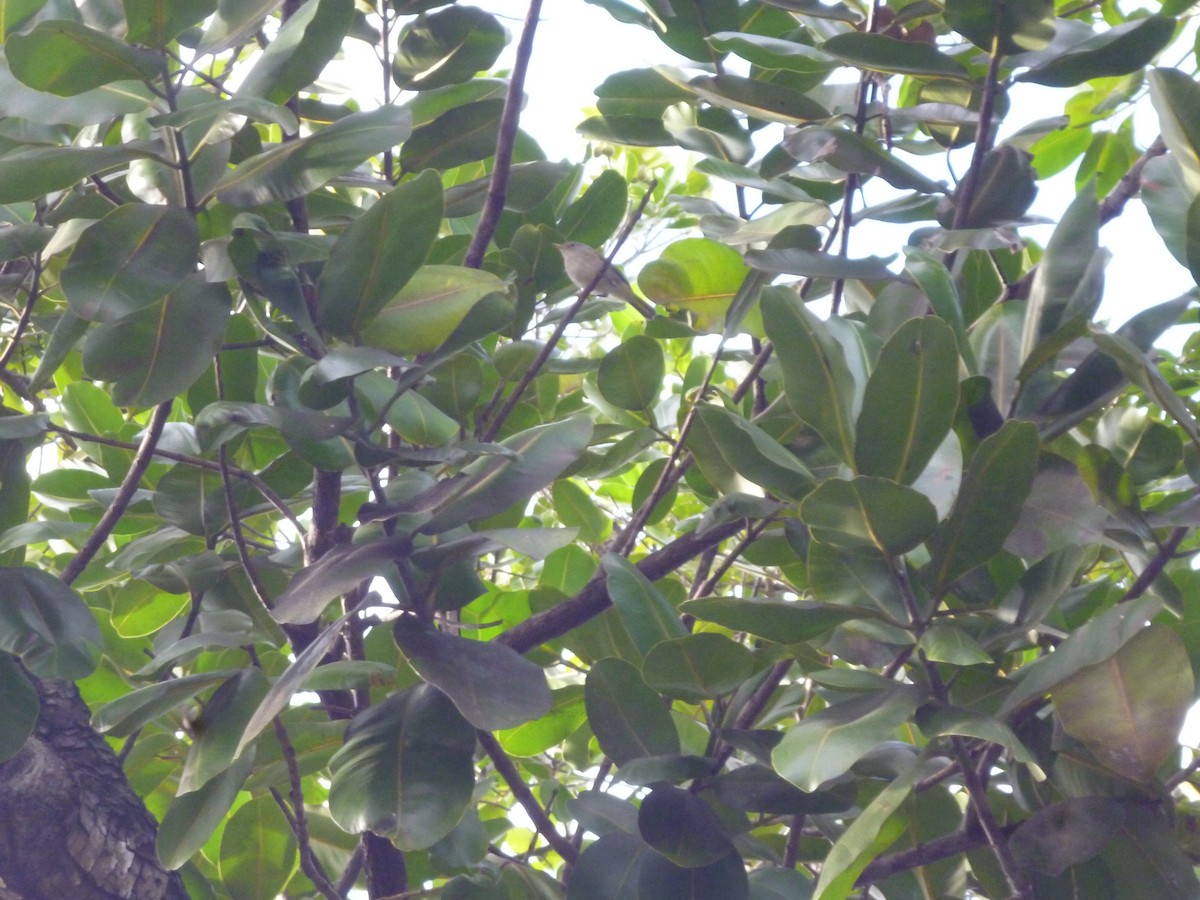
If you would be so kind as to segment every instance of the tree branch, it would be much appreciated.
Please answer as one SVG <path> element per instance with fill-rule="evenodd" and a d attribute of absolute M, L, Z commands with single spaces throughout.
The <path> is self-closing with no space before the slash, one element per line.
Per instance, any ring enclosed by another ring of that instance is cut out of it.
<path fill-rule="evenodd" d="M 161 436 L 163 429 L 171 411 L 173 400 L 168 400 L 155 407 L 146 431 L 138 448 L 132 465 L 121 484 L 115 497 L 80 550 L 64 569 L 60 578 L 67 585 L 72 584 L 84 570 L 106 540 L 127 508 L 154 455 L 154 449 Z"/>
<path fill-rule="evenodd" d="M 494 157 L 493 169 L 482 212 L 464 261 L 466 267 L 479 269 L 503 210 L 524 93 L 525 80 L 543 0 L 530 0 L 521 35 L 518 43 L 504 108 L 502 114 Z"/>
<path fill-rule="evenodd" d="M 494 639 L 523 654 L 545 642 L 566 633 L 605 611 L 611 604 L 602 570 L 575 596 L 521 622 Z M 719 525 L 699 536 L 690 531 L 638 562 L 636 567 L 652 582 L 675 571 L 686 562 L 737 533 L 745 527 L 744 519 Z"/>
<path fill-rule="evenodd" d="M 556 852 L 571 866 L 578 860 L 578 851 L 571 841 L 558 832 L 545 810 L 539 803 L 515 766 L 493 735 L 480 729 L 477 733 L 477 738 L 515 798 L 521 805 L 529 816 L 538 831 Z"/>

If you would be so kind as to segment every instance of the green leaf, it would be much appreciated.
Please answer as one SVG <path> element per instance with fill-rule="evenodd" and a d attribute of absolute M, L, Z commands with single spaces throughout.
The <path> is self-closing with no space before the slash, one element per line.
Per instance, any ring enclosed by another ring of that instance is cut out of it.
<path fill-rule="evenodd" d="M 628 186 L 624 178 L 615 170 L 605 169 L 590 183 L 584 193 L 567 207 L 559 219 L 558 229 L 566 240 L 581 242 L 589 246 L 599 246 L 615 232 L 625 215 L 628 202 Z"/>
<path fill-rule="evenodd" d="M 359 335 L 419 270 L 438 234 L 443 210 L 442 181 L 434 171 L 426 171 L 387 192 L 344 230 L 330 251 L 330 259 L 323 269 L 318 283 L 317 300 L 320 324 L 336 335 Z"/>
<path fill-rule="evenodd" d="M 597 376 L 598 389 L 606 401 L 621 409 L 650 413 L 658 402 L 665 373 L 665 364 L 660 343 L 645 335 L 635 335 L 628 338 L 606 354 L 601 361 Z"/>
<path fill-rule="evenodd" d="M 739 253 L 732 248 L 706 238 L 686 238 L 670 244 L 658 258 L 647 264 L 638 275 L 637 283 L 648 299 L 663 306 L 685 310 L 691 314 L 696 328 L 708 331 L 721 331 L 725 314 L 750 271 Z"/>
<path fill-rule="evenodd" d="M 716 861 L 699 867 L 685 867 L 677 865 L 661 854 L 654 852 L 646 853 L 638 874 L 639 897 L 678 898 L 692 900 L 717 896 L 731 900 L 748 900 L 749 889 L 744 860 L 736 851 Z"/>
<path fill-rule="evenodd" d="M 852 464 L 854 454 L 852 424 L 858 412 L 853 408 L 855 393 L 854 380 L 841 345 L 833 338 L 824 322 L 815 316 L 797 294 L 783 287 L 764 288 L 760 302 L 766 333 L 776 347 L 784 377 L 784 391 L 792 408 L 800 418 L 812 427 L 844 462 Z"/>
<path fill-rule="evenodd" d="M 720 32 L 709 37 L 709 43 L 715 48 L 724 52 L 731 52 L 764 69 L 796 72 L 802 74 L 823 74 L 831 71 L 838 66 L 838 61 L 822 50 L 802 43 L 761 34 L 738 32 Z M 601 103 L 601 111 L 605 110 Z"/>
<path fill-rule="evenodd" d="M 797 248 L 782 249 L 750 250 L 745 257 L 756 269 L 772 274 L 790 274 L 816 278 L 873 280 L 891 281 L 896 277 L 886 266 L 887 261 L 876 257 L 851 259 L 827 253 L 814 252 Z"/>
<path fill-rule="evenodd" d="M 643 858 L 653 853 L 638 836 L 621 832 L 611 832 L 602 836 L 586 848 L 573 868 L 567 895 L 568 900 L 610 900 L 617 897 L 638 897 L 638 879 Z"/>
<path fill-rule="evenodd" d="M 407 138 L 411 129 L 411 113 L 400 107 L 384 106 L 368 112 L 351 113 L 311 135 L 273 148 L 244 160 L 218 183 L 214 189 L 218 199 L 234 207 L 252 207 L 300 197 L 320 187 L 333 178 L 351 170 L 372 156 L 390 149 Z"/>
<path fill-rule="evenodd" d="M 204 707 L 204 711 L 195 728 L 195 735 L 180 777 L 178 794 L 182 795 L 197 789 L 228 768 L 234 761 L 245 726 L 261 702 L 268 688 L 267 680 L 259 669 L 247 668 L 239 671 L 217 688 Z"/>
<path fill-rule="evenodd" d="M 206 405 L 195 418 L 196 433 L 201 447 L 207 450 L 213 449 L 250 429 L 271 428 L 290 438 L 317 441 L 330 440 L 340 435 L 355 423 L 348 417 L 326 415 L 305 410 L 235 401 L 218 401 Z"/>
<path fill-rule="evenodd" d="M 992 656 L 986 653 L 976 640 L 964 630 L 951 625 L 935 624 L 921 635 L 919 645 L 929 660 L 960 666 L 993 663 Z"/>
<path fill-rule="evenodd" d="M 1151 71 L 1148 78 L 1151 102 L 1158 115 L 1159 125 L 1165 144 L 1182 171 L 1184 181 L 1194 196 L 1200 189 L 1200 86 L 1191 77 L 1176 69 L 1158 68 Z"/>
<path fill-rule="evenodd" d="M 238 97 L 261 97 L 280 105 L 317 80 L 326 65 L 341 50 L 343 41 L 354 20 L 354 0 L 307 0 L 287 17 L 273 39 L 238 86 Z"/>
<path fill-rule="evenodd" d="M 745 631 L 767 640 L 784 644 L 801 643 L 826 633 L 845 621 L 860 616 L 861 612 L 843 607 L 813 602 L 754 597 L 736 598 L 713 597 L 686 601 L 680 608 L 680 612 L 703 621 L 713 622 L 734 631 Z"/>
<path fill-rule="evenodd" d="M 203 689 L 237 674 L 239 669 L 223 669 L 181 676 L 132 691 L 97 709 L 92 718 L 92 726 L 101 733 L 109 733 L 116 737 L 126 737 L 145 724 L 190 700 Z"/>
<path fill-rule="evenodd" d="M 961 707 L 949 706 L 940 708 L 926 707 L 918 712 L 916 723 L 928 739 L 943 735 L 960 735 L 987 741 L 1005 747 L 1016 760 L 1031 766 L 1038 766 L 1033 754 L 1017 737 L 1010 727 L 998 719 L 973 710 Z"/>
<path fill-rule="evenodd" d="M 132 46 L 80 23 L 63 19 L 53 19 L 38 23 L 30 32 L 10 35 L 5 45 L 5 57 L 14 76 L 29 87 L 61 96 L 71 96 L 119 80 L 151 81 L 163 73 L 158 53 Z"/>
<path fill-rule="evenodd" d="M 1061 683 L 1087 667 L 1099 665 L 1112 658 L 1120 648 L 1143 630 L 1149 619 L 1160 611 L 1163 602 L 1155 597 L 1149 596 L 1113 607 L 1093 617 L 1072 632 L 1056 649 L 1054 653 L 1040 657 L 1017 671 L 1018 683 L 999 708 L 998 715 L 1005 715 L 1029 701 L 1040 698 Z"/>
<path fill-rule="evenodd" d="M 1042 807 L 1021 824 L 1011 836 L 1010 845 L 1014 858 L 1023 868 L 1057 877 L 1070 868 L 1094 857 L 1118 832 L 1124 819 L 1124 805 L 1118 800 L 1098 796 L 1074 798 Z"/>
<path fill-rule="evenodd" d="M 208 369 L 220 348 L 230 321 L 231 298 L 224 284 L 206 282 L 201 274 L 195 274 L 181 281 L 159 304 L 132 313 L 112 323 L 99 326 L 90 332 L 83 353 L 83 366 L 90 376 L 113 383 L 112 398 L 116 405 L 148 408 L 183 393 Z"/>
<path fill-rule="evenodd" d="M 720 774 L 711 783 L 711 789 L 721 803 L 735 810 L 782 815 L 804 815 L 843 812 L 852 806 L 853 799 L 843 793 L 802 791 L 764 765 L 750 764 Z"/>
<path fill-rule="evenodd" d="M 1096 78 L 1121 76 L 1140 70 L 1164 49 L 1175 35 L 1177 24 L 1175 20 L 1161 15 L 1150 16 L 1109 27 L 1022 73 L 1017 79 L 1054 87 L 1071 87 Z"/>
<path fill-rule="evenodd" d="M 1188 206 L 1186 221 L 1186 231 L 1185 256 L 1187 266 L 1197 284 L 1200 284 L 1200 194 Z"/>
<path fill-rule="evenodd" d="M 484 457 L 466 467 L 460 474 L 457 489 L 448 499 L 435 508 L 431 519 L 421 530 L 425 533 L 433 534 L 502 512 L 515 503 L 525 501 L 537 491 L 551 483 L 584 452 L 592 437 L 593 423 L 589 417 L 577 415 L 552 424 L 532 428 L 507 438 L 502 444 L 512 455 Z"/>
<path fill-rule="evenodd" d="M 996 51 L 1005 55 L 1040 49 L 1049 44 L 1054 35 L 1054 0 L 947 0 L 945 14 L 947 23 L 978 47 L 988 52 Z"/>
<path fill-rule="evenodd" d="M 362 335 L 365 344 L 403 355 L 408 355 L 432 351 L 452 337 L 456 329 L 466 324 L 466 319 L 481 316 L 484 302 L 490 299 L 501 298 L 507 303 L 508 285 L 493 273 L 484 270 L 434 264 L 420 266 L 399 290 L 384 303 Z"/>
<path fill-rule="evenodd" d="M 411 550 L 411 540 L 407 535 L 380 538 L 355 546 L 342 545 L 333 548 L 317 561 L 301 570 L 278 597 L 271 612 L 277 622 L 299 624 L 315 621 L 333 599 L 356 588 L 362 582 L 387 573 L 396 560 Z"/>
<path fill-rule="evenodd" d="M 683 56 L 699 62 L 712 63 L 718 58 L 706 41 L 711 34 L 736 28 L 739 21 L 739 7 L 736 0 L 674 0 L 670 4 L 657 2 L 653 6 L 660 39 L 670 48 Z"/>
<path fill-rule="evenodd" d="M 603 539 L 611 523 L 609 518 L 595 505 L 587 491 L 572 481 L 563 479 L 555 482 L 551 490 L 551 494 L 555 510 L 561 522 L 568 527 L 579 528 L 579 540 L 589 543 L 597 542 Z"/>
<path fill-rule="evenodd" d="M 706 866 L 734 853 L 733 844 L 722 830 L 720 821 L 710 806 L 695 794 L 672 785 L 659 784 L 643 799 L 638 814 L 639 832 L 647 844 L 677 865 L 689 868 Z"/>
<path fill-rule="evenodd" d="M 825 858 L 814 894 L 820 900 L 844 900 L 850 893 L 859 875 L 872 860 L 899 838 L 904 829 L 903 822 L 895 821 L 893 817 L 912 790 L 920 769 L 919 763 L 915 760 L 879 793 L 838 839 Z"/>
<path fill-rule="evenodd" d="M 201 789 L 173 798 L 163 816 L 158 830 L 156 846 L 159 860 L 168 869 L 178 869 L 206 844 L 215 829 L 226 817 L 243 783 L 253 768 L 255 753 L 251 750 L 240 757 L 226 770 L 210 780 Z"/>
<path fill-rule="evenodd" d="M 26 745 L 26 740 L 32 733 L 39 714 L 40 704 L 36 690 L 17 661 L 16 657 L 8 653 L 0 653 L 0 715 L 5 723 L 0 739 L 0 763 L 12 758 Z"/>
<path fill-rule="evenodd" d="M 1039 443 L 1036 426 L 1031 423 L 1011 420 L 982 442 L 971 459 L 950 518 L 940 527 L 930 543 L 931 561 L 923 572 L 926 583 L 935 597 L 942 597 L 957 579 L 999 552 L 1018 519 L 1031 487 L 1036 471 Z"/>
<path fill-rule="evenodd" d="M 1200 890 L 1200 884 L 1190 860 L 1176 836 L 1174 822 L 1168 820 L 1163 811 L 1133 799 L 1125 804 L 1125 814 L 1119 826 L 1119 835 L 1102 848 L 1101 856 L 1110 875 L 1105 888 L 1112 890 L 1114 896 L 1128 897 L 1132 900 L 1186 900 Z"/>
<path fill-rule="evenodd" d="M 738 689 L 754 670 L 753 654 L 745 647 L 720 634 L 701 633 L 659 642 L 647 652 L 642 668 L 642 675 L 648 686 L 666 696 L 695 703 L 729 694 Z"/>
<path fill-rule="evenodd" d="M 325 660 L 325 656 L 340 637 L 346 624 L 359 610 L 356 606 L 327 627 L 297 656 L 291 664 L 274 682 L 268 690 L 258 708 L 245 726 L 236 753 L 241 754 L 275 718 L 287 708 L 294 694 L 305 685 L 313 671 Z"/>
<path fill-rule="evenodd" d="M 602 559 L 601 564 L 606 576 L 608 593 L 623 623 L 643 655 L 660 642 L 685 637 L 687 632 L 680 619 L 677 611 L 660 591 L 626 558 L 614 553 L 608 553 Z"/>
<path fill-rule="evenodd" d="M 410 617 L 397 619 L 393 626 L 395 640 L 410 664 L 425 681 L 437 687 L 452 700 L 464 718 L 477 728 L 488 731 L 515 727 L 540 718 L 552 707 L 552 697 L 541 667 L 525 659 L 509 647 L 497 643 L 468 640 L 428 628 Z"/>
<path fill-rule="evenodd" d="M 904 40 L 884 34 L 851 31 L 838 34 L 823 43 L 822 50 L 849 65 L 866 70 L 895 74 L 940 76 L 967 79 L 967 70 L 960 62 L 939 52 L 933 45 L 918 41 Z"/>
<path fill-rule="evenodd" d="M 889 559 L 876 550 L 847 550 L 814 540 L 809 546 L 808 563 L 809 586 L 815 599 L 824 603 L 873 610 L 890 620 L 898 622 L 908 621 L 909 616 Z"/>
<path fill-rule="evenodd" d="M 475 731 L 446 696 L 431 685 L 421 685 L 393 695 L 356 716 L 346 733 L 345 744 L 331 759 L 330 811 L 337 824 L 352 834 L 368 830 L 387 836 L 403 851 L 426 849 L 448 834 L 458 822 L 471 799 L 474 780 Z"/>
<path fill-rule="evenodd" d="M 222 886 L 237 900 L 276 896 L 281 893 L 297 866 L 297 843 L 290 824 L 273 797 L 264 795 L 253 798 L 239 807 L 223 827 L 218 862 Z"/>
<path fill-rule="evenodd" d="M 777 772 L 802 790 L 811 791 L 846 772 L 860 759 L 881 743 L 894 737 L 897 731 L 915 711 L 921 700 L 921 692 L 914 688 L 901 686 L 894 689 L 874 692 L 842 701 L 805 719 L 790 729 L 772 752 L 772 762 Z"/>
<path fill-rule="evenodd" d="M 197 52 L 217 54 L 253 39 L 253 35 L 261 26 L 268 15 L 277 9 L 277 3 L 272 0 L 224 0 L 218 3 L 217 13 L 213 18 L 197 47 Z"/>
<path fill-rule="evenodd" d="M 756 118 L 790 125 L 829 118 L 829 111 L 807 95 L 783 85 L 736 75 L 698 76 L 689 79 L 677 70 L 663 66 L 658 71 L 714 107 L 751 115 Z M 749 145 L 747 158 L 737 161 L 746 162 L 753 148 Z"/>
<path fill-rule="evenodd" d="M 1048 242 L 1045 256 L 1036 269 L 1028 301 L 1022 345 L 1022 361 L 1035 352 L 1035 348 L 1058 330 L 1090 319 L 1101 299 L 1102 281 L 1097 282 L 1091 270 L 1098 264 L 1102 266 L 1105 256 L 1098 246 L 1100 219 L 1098 203 L 1093 190 L 1080 192 L 1070 204 Z"/>
<path fill-rule="evenodd" d="M 715 487 L 727 493 L 744 489 L 739 476 L 780 496 L 798 498 L 810 488 L 813 476 L 795 456 L 757 425 L 721 407 L 699 405 L 687 440 L 687 445 L 705 476 Z"/>
<path fill-rule="evenodd" d="M 585 686 L 585 700 L 588 722 L 603 752 L 619 766 L 642 757 L 679 754 L 680 749 L 679 737 L 670 714 L 659 696 L 646 685 L 637 669 L 629 663 L 610 656 L 594 664 L 588 674 Z"/>
<path fill-rule="evenodd" d="M 958 404 L 958 356 L 955 334 L 946 323 L 932 316 L 905 322 L 885 344 L 865 389 L 862 410 L 858 418 L 855 440 L 857 469 L 864 475 L 879 476 L 909 485 L 921 474 L 953 424 Z"/>
<path fill-rule="evenodd" d="M 1149 784 L 1160 766 L 1179 750 L 1177 737 L 1193 699 L 1194 677 L 1186 650 L 1177 633 L 1166 626 L 1151 625 L 1119 648 L 1109 660 L 1084 668 L 1053 688 L 1051 694 L 1057 714 L 1066 732 L 1086 744 L 1100 762 L 1127 779 Z"/>
<path fill-rule="evenodd" d="M 401 167 L 405 172 L 419 171 L 428 168 L 443 171 L 490 158 L 494 152 L 504 101 L 500 99 L 489 99 L 471 103 L 451 109 L 429 124 L 418 126 L 402 146 L 399 159 Z"/>
<path fill-rule="evenodd" d="M 84 231 L 75 246 L 61 276 L 63 290 L 74 313 L 86 320 L 111 323 L 156 303 L 195 270 L 199 247 L 199 237 L 195 220 L 182 209 L 144 204 L 127 204 L 112 211 Z"/>
<path fill-rule="evenodd" d="M 405 25 L 401 32 L 392 62 L 392 77 L 398 87 L 404 90 L 420 91 L 470 81 L 477 73 L 490 70 L 504 47 L 507 39 L 506 30 L 493 15 L 475 7 L 451 6 L 434 12 L 420 15 Z"/>
<path fill-rule="evenodd" d="M 845 173 L 866 176 L 878 176 L 894 188 L 929 193 L 943 193 L 944 187 L 897 158 L 875 143 L 848 129 L 821 127 L 805 127 L 794 131 L 785 137 L 783 145 L 787 152 L 799 162 L 827 164 Z"/>
<path fill-rule="evenodd" d="M 4 602 L 0 606 L 0 649 L 18 656 L 26 667 L 39 677 L 75 680 L 89 675 L 96 667 L 96 652 L 102 645 L 100 632 L 92 613 L 75 591 L 47 572 L 29 567 L 0 567 L 0 576 L 5 586 Z"/>
<path fill-rule="evenodd" d="M 582 686 L 573 684 L 554 690 L 550 710 L 540 717 L 511 729 L 497 731 L 496 737 L 506 752 L 514 756 L 527 757 L 535 756 L 562 742 L 587 720 Z"/>
<path fill-rule="evenodd" d="M 216 11 L 218 6 L 217 0 L 122 0 L 127 26 L 126 41 L 131 44 L 140 44 L 160 49 L 164 48 L 185 30 L 202 22 Z"/>
<path fill-rule="evenodd" d="M 842 549 L 856 550 L 871 547 L 888 556 L 897 556 L 915 548 L 927 539 L 938 525 L 937 513 L 930 501 L 917 491 L 883 478 L 861 476 L 849 481 L 830 478 L 806 497 L 800 508 L 800 517 L 810 528 L 814 539 Z"/>

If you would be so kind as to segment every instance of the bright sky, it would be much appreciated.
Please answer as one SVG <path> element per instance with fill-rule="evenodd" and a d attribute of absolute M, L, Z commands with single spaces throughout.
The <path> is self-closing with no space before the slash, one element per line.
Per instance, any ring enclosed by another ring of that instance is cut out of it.
<path fill-rule="evenodd" d="M 583 110 L 595 104 L 594 89 L 612 72 L 679 61 L 670 50 L 645 29 L 618 23 L 604 11 L 581 0 L 553 0 L 544 4 L 527 82 L 528 104 L 522 119 L 549 157 L 583 161 L 586 144 L 574 129 L 584 117 Z M 1115 327 L 1144 307 L 1173 298 L 1195 285 L 1187 270 L 1170 256 L 1155 232 L 1141 203 L 1131 202 L 1123 214 L 1103 229 L 1100 242 L 1113 253 L 1106 274 L 1107 291 L 1098 317 Z M 1031 213 L 1057 221 L 1074 194 L 1074 167 L 1043 184 Z M 1035 118 L 1060 115 L 1065 91 L 1046 91 L 1047 109 L 1033 113 L 1018 94 L 1010 120 L 1018 127 Z M 509 29 L 515 44 L 522 26 L 523 6 L 493 0 L 480 4 L 497 12 Z M 1157 121 L 1147 101 L 1134 122 L 1138 145 L 1147 147 L 1158 133 Z M 1026 235 L 1044 244 L 1052 228 L 1045 226 L 1023 229 Z M 935 156 L 926 159 L 931 175 L 944 178 L 943 157 Z M 900 247 L 905 232 L 890 231 L 883 245 Z M 852 238 L 851 255 L 866 255 L 867 240 Z M 500 64 L 511 65 L 511 46 Z M 921 160 L 909 157 L 907 161 L 920 166 Z M 1176 348 L 1181 337 L 1169 342 Z"/>

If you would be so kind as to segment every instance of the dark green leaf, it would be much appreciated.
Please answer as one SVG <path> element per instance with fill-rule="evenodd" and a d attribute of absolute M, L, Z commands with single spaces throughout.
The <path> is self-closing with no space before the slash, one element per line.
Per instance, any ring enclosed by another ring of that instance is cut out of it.
<path fill-rule="evenodd" d="M 474 780 L 475 731 L 445 695 L 430 685 L 421 685 L 393 695 L 356 716 L 347 731 L 344 746 L 331 758 L 332 780 L 329 796 L 330 813 L 341 827 L 352 834 L 368 830 L 388 837 L 405 851 L 427 848 L 448 834 L 461 817 L 471 797 Z"/>
<path fill-rule="evenodd" d="M 844 462 L 852 463 L 854 454 L 852 424 L 858 414 L 854 408 L 855 384 L 842 347 L 830 335 L 826 325 L 810 311 L 798 294 L 784 288 L 772 287 L 764 290 L 760 301 L 767 335 L 776 346 L 784 373 L 784 389 L 790 404 L 798 416 L 812 427 Z"/>
<path fill-rule="evenodd" d="M 638 897 L 638 878 L 643 857 L 653 853 L 638 836 L 620 832 L 602 834 L 599 840 L 587 847 L 574 867 L 567 893 L 568 900 L 611 900 L 618 897 L 627 898 Z"/>
<path fill-rule="evenodd" d="M 599 391 L 606 400 L 621 409 L 650 412 L 658 402 L 665 371 L 665 364 L 659 342 L 644 335 L 633 335 L 606 354 L 601 362 L 597 377 Z"/>
<path fill-rule="evenodd" d="M 391 149 L 407 137 L 411 128 L 411 113 L 400 107 L 384 106 L 368 112 L 352 113 L 321 129 L 313 135 L 278 146 L 244 160 L 217 184 L 215 191 L 221 201 L 237 207 L 251 207 L 300 197 L 317 188 L 336 176 L 346 173 L 374 155 Z"/>
<path fill-rule="evenodd" d="M 638 817 L 639 832 L 647 844 L 679 866 L 694 868 L 709 865 L 735 852 L 731 841 L 723 832 L 716 814 L 700 797 L 686 790 L 670 785 L 658 785 L 642 800 Z"/>
<path fill-rule="evenodd" d="M 642 668 L 642 676 L 649 686 L 666 696 L 696 703 L 733 693 L 751 674 L 755 665 L 752 653 L 743 646 L 721 635 L 713 633 L 699 633 L 657 643 L 647 652 Z"/>
<path fill-rule="evenodd" d="M 121 406 L 150 407 L 183 393 L 209 368 L 221 345 L 230 321 L 231 298 L 224 284 L 206 282 L 201 274 L 195 274 L 184 279 L 157 305 L 134 312 L 112 323 L 91 330 L 83 354 L 84 368 L 93 378 L 113 382 L 113 402 Z"/>
<path fill-rule="evenodd" d="M 162 49 L 188 28 L 200 23 L 217 10 L 218 0 L 121 0 L 128 28 L 125 39 L 132 44 L 140 44 Z"/>
<path fill-rule="evenodd" d="M 159 860 L 169 869 L 178 869 L 203 847 L 219 824 L 225 819 L 243 783 L 253 768 L 254 752 L 250 750 L 238 758 L 228 769 L 210 780 L 200 789 L 174 798 L 163 815 L 157 836 L 157 851 Z"/>
<path fill-rule="evenodd" d="M 468 81 L 478 73 L 491 69 L 506 43 L 507 36 L 504 28 L 494 16 L 478 8 L 462 6 L 449 6 L 434 12 L 420 15 L 403 27 L 392 63 L 392 78 L 401 89 L 419 91 Z"/>
<path fill-rule="evenodd" d="M 400 155 L 400 163 L 403 170 L 409 172 L 431 168 L 443 171 L 486 159 L 493 155 L 504 101 L 499 99 L 488 99 L 453 108 L 429 124 L 418 126 L 404 143 Z"/>
<path fill-rule="evenodd" d="M 91 226 L 82 234 L 62 272 L 62 286 L 74 313 L 86 320 L 111 323 L 156 303 L 195 270 L 199 245 L 199 235 L 194 219 L 183 210 L 144 204 L 129 204 L 117 208 Z"/>
<path fill-rule="evenodd" d="M 839 34 L 824 42 L 821 49 L 845 63 L 863 69 L 893 74 L 940 76 L 967 78 L 967 70 L 960 62 L 939 52 L 933 45 L 918 41 L 904 40 L 883 34 L 850 31 Z"/>
<path fill-rule="evenodd" d="M 51 574 L 34 568 L 21 566 L 0 568 L 0 580 L 4 585 L 4 602 L 0 604 L 0 649 L 20 657 L 23 664 L 39 677 L 73 680 L 88 676 L 96 666 L 96 651 L 101 645 L 101 635 L 92 613 L 72 589 Z"/>
<path fill-rule="evenodd" d="M 989 559 L 1000 550 L 1019 517 L 1035 475 L 1039 448 L 1037 429 L 1032 423 L 1013 420 L 1005 423 L 1000 430 L 982 442 L 971 459 L 950 519 L 943 524 L 930 543 L 931 560 L 925 571 L 926 582 L 936 598 L 942 596 L 959 577 Z"/>
<path fill-rule="evenodd" d="M 830 478 L 805 498 L 800 510 L 801 519 L 810 527 L 814 539 L 842 549 L 855 550 L 873 547 L 889 557 L 906 553 L 925 541 L 937 527 L 938 517 L 932 503 L 918 491 L 882 478 L 861 476 L 849 481 Z"/>
<path fill-rule="evenodd" d="M 320 324 L 339 335 L 358 335 L 408 282 L 419 269 L 437 235 L 442 215 L 442 191 L 440 177 L 428 170 L 414 179 L 402 183 L 384 195 L 342 233 L 330 252 L 330 261 L 323 269 L 318 285 L 317 301 Z"/>
<path fill-rule="evenodd" d="M 1176 32 L 1176 21 L 1158 14 L 1106 28 L 1094 36 L 1035 66 L 1020 75 L 1018 79 L 1055 87 L 1070 87 L 1096 78 L 1120 76 L 1142 69 L 1167 45 Z"/>
<path fill-rule="evenodd" d="M 11 35 L 5 45 L 5 55 L 12 73 L 22 82 L 32 88 L 62 96 L 70 96 L 119 80 L 135 80 L 148 81 L 161 75 L 161 64 L 158 54 L 129 45 L 106 34 L 77 22 L 61 19 L 40 22 L 29 32 Z"/>
<path fill-rule="evenodd" d="M 327 64 L 339 51 L 354 18 L 354 0 L 307 0 L 286 18 L 273 39 L 240 84 L 237 92 L 240 97 L 261 97 L 276 103 L 283 103 L 316 80 Z"/>
<path fill-rule="evenodd" d="M 1148 784 L 1157 770 L 1178 748 L 1177 737 L 1193 698 L 1194 678 L 1187 653 L 1177 633 L 1164 626 L 1150 626 L 1137 634 L 1106 661 L 1083 669 L 1051 689 L 1056 711 L 1066 733 L 1086 744 L 1100 762 L 1127 779 Z"/>
<path fill-rule="evenodd" d="M 297 843 L 289 822 L 272 796 L 261 795 L 240 806 L 226 823 L 222 832 L 219 861 L 222 886 L 235 898 L 272 897 L 281 893 L 297 865 Z"/>
<path fill-rule="evenodd" d="M 958 399 L 958 356 L 955 335 L 949 326 L 937 318 L 926 317 L 905 322 L 885 344 L 865 389 L 862 411 L 858 417 L 855 441 L 857 468 L 863 474 L 883 477 L 910 485 L 921 473 L 947 434 L 954 420 Z"/>
<path fill-rule="evenodd" d="M 607 577 L 607 587 L 614 606 L 633 640 L 643 655 L 660 642 L 685 637 L 687 633 L 676 610 L 661 592 L 626 558 L 610 552 L 603 557 L 602 566 Z"/>
<path fill-rule="evenodd" d="M 7 761 L 19 752 L 32 732 L 38 717 L 40 705 L 37 693 L 14 656 L 8 653 L 0 653 L 0 715 L 5 723 L 0 740 L 0 761 Z"/>
<path fill-rule="evenodd" d="M 680 608 L 680 612 L 704 621 L 713 622 L 735 631 L 745 631 L 770 641 L 786 644 L 800 643 L 827 633 L 843 622 L 861 615 L 860 611 L 843 607 L 813 602 L 754 597 L 732 598 L 713 597 L 686 601 Z"/>
<path fill-rule="evenodd" d="M 1003 54 L 1013 54 L 1045 47 L 1054 36 L 1054 0 L 947 0 L 945 12 L 947 23 L 978 47 L 988 52 L 996 51 Z"/>
<path fill-rule="evenodd" d="M 437 687 L 452 700 L 464 718 L 477 728 L 489 731 L 516 727 L 539 718 L 551 708 L 552 697 L 542 669 L 503 644 L 469 640 L 440 632 L 417 623 L 415 619 L 401 618 L 392 626 L 395 639 L 408 661 L 424 680 Z"/>
<path fill-rule="evenodd" d="M 669 712 L 658 695 L 646 685 L 637 669 L 629 663 L 611 656 L 592 665 L 585 686 L 585 699 L 588 721 L 603 751 L 619 765 L 641 757 L 678 754 L 680 750 L 679 737 Z"/>

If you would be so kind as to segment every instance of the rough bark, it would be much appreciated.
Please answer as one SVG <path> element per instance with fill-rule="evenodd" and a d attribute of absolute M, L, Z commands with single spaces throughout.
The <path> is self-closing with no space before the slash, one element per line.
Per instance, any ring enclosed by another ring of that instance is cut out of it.
<path fill-rule="evenodd" d="M 112 749 L 89 725 L 89 710 L 72 683 L 33 679 L 42 705 L 34 732 L 17 755 L 0 765 L 0 900 L 112 900 L 188 900 L 181 877 L 162 868 L 155 851 L 156 822 L 130 787 Z"/>

